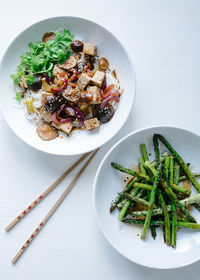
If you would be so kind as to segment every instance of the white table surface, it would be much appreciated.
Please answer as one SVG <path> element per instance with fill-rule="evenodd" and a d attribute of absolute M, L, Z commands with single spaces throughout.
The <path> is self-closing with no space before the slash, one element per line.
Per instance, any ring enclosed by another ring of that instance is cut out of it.
<path fill-rule="evenodd" d="M 126 0 L 122 1 L 94 0 L 74 1 L 64 0 L 2 1 L 0 12 L 0 31 L 1 36 L 0 55 L 2 55 L 13 38 L 26 27 L 41 19 L 53 16 L 64 15 L 75 15 L 92 19 L 110 29 L 125 45 L 129 50 L 136 69 L 137 89 L 135 104 L 126 125 L 117 136 L 103 147 L 79 182 L 29 247 L 15 266 L 10 263 L 12 258 L 58 197 L 72 177 L 74 173 L 70 176 L 20 223 L 7 234 L 3 228 L 74 161 L 78 157 L 60 157 L 44 154 L 29 147 L 16 137 L 0 116 L 0 278 L 4 280 L 73 279 L 114 279 L 161 280 L 174 279 L 199 279 L 199 262 L 182 269 L 172 270 L 158 270 L 150 269 L 134 264 L 117 253 L 107 242 L 99 229 L 94 212 L 92 197 L 93 182 L 96 170 L 105 153 L 122 137 L 130 132 L 143 127 L 164 124 L 175 125 L 188 128 L 195 132 L 200 133 L 200 0 Z"/>

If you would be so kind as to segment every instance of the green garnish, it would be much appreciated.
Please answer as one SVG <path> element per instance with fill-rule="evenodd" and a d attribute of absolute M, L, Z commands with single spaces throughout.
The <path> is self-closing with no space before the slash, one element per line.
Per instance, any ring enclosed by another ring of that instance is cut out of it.
<path fill-rule="evenodd" d="M 22 93 L 20 92 L 16 92 L 16 99 L 19 103 L 21 101 L 22 97 Z"/>
<path fill-rule="evenodd" d="M 74 37 L 68 30 L 64 29 L 62 33 L 58 31 L 55 31 L 56 39 L 50 40 L 45 43 L 43 42 L 34 42 L 29 43 L 29 51 L 24 53 L 20 56 L 21 62 L 16 68 L 17 73 L 10 76 L 15 84 L 19 84 L 22 76 L 26 78 L 27 83 L 30 85 L 35 81 L 34 75 L 42 73 L 46 73 L 51 79 L 52 75 L 52 71 L 55 64 L 58 63 L 63 64 L 67 59 L 70 55 L 70 51 L 69 49 L 71 42 Z"/>

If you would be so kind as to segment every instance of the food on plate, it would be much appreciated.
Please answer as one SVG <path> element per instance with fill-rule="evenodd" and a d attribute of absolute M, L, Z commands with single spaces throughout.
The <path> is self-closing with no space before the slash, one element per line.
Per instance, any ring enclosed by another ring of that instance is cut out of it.
<path fill-rule="evenodd" d="M 40 138 L 46 141 L 54 139 L 62 132 L 66 135 L 70 135 L 72 131 L 78 128 L 83 129 L 88 131 L 99 128 L 102 124 L 109 122 L 112 118 L 119 102 L 122 91 L 115 70 L 110 68 L 110 64 L 107 58 L 98 56 L 98 46 L 91 42 L 83 42 L 79 38 L 75 38 L 68 30 L 64 29 L 63 31 L 46 32 L 42 37 L 42 41 L 29 43 L 29 50 L 20 56 L 21 61 L 16 70 L 16 74 L 11 76 L 17 88 L 16 97 L 17 101 L 20 102 L 25 111 L 27 118 L 37 125 L 36 130 Z"/>
<path fill-rule="evenodd" d="M 110 206 L 110 213 L 116 208 L 120 210 L 118 217 L 119 221 L 129 224 L 142 224 L 141 239 L 145 239 L 149 227 L 154 240 L 156 237 L 156 228 L 161 226 L 163 231 L 164 240 L 168 246 L 176 247 L 177 234 L 178 228 L 200 229 L 200 225 L 191 214 L 191 205 L 200 211 L 200 185 L 197 179 L 200 174 L 196 174 L 192 172 L 188 165 L 181 157 L 178 153 L 162 135 L 158 134 L 154 134 L 153 139 L 155 159 L 150 161 L 145 144 L 140 144 L 141 156 L 138 160 L 138 165 L 137 170 L 123 167 L 122 165 L 112 162 L 112 167 L 130 176 L 129 180 L 122 192 L 120 192 Z M 169 150 L 161 154 L 159 145 L 159 140 Z M 193 185 L 199 194 L 191 195 L 191 185 Z"/>

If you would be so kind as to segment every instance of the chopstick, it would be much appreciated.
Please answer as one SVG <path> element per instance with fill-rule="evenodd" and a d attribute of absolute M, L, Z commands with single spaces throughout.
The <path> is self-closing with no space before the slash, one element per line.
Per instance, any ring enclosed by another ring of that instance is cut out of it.
<path fill-rule="evenodd" d="M 24 244 L 13 259 L 12 260 L 13 265 L 19 258 L 31 242 L 41 229 L 49 219 L 70 191 L 78 180 L 86 168 L 94 157 L 98 151 L 100 149 L 97 149 L 91 156 L 84 165 L 71 182 L 67 187 L 63 193 L 59 198 L 54 205 L 43 219 L 41 222 Z"/>
<path fill-rule="evenodd" d="M 9 230 L 17 223 L 31 210 L 46 196 L 63 180 L 66 176 L 82 162 L 91 152 L 87 152 L 89 153 L 86 153 L 82 156 L 68 169 L 52 184 L 37 198 L 20 214 L 11 222 L 10 222 L 8 226 L 6 226 L 5 230 L 7 231 Z"/>

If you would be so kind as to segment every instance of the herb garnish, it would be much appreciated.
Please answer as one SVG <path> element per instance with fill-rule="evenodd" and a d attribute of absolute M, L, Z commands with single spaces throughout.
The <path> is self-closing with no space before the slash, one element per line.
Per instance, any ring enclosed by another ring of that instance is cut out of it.
<path fill-rule="evenodd" d="M 27 83 L 30 85 L 34 83 L 35 79 L 34 75 L 42 73 L 46 73 L 51 79 L 54 65 L 57 63 L 63 64 L 67 59 L 70 55 L 70 51 L 69 48 L 72 41 L 74 37 L 69 30 L 64 29 L 62 33 L 58 31 L 55 31 L 56 39 L 50 40 L 45 43 L 43 42 L 32 42 L 28 45 L 30 50 L 24 53 L 20 56 L 21 62 L 16 68 L 17 73 L 11 76 L 15 84 L 19 84 L 22 76 L 26 78 Z"/>
<path fill-rule="evenodd" d="M 20 102 L 22 98 L 22 93 L 20 92 L 16 92 L 16 97 L 15 97 L 18 102 Z"/>

